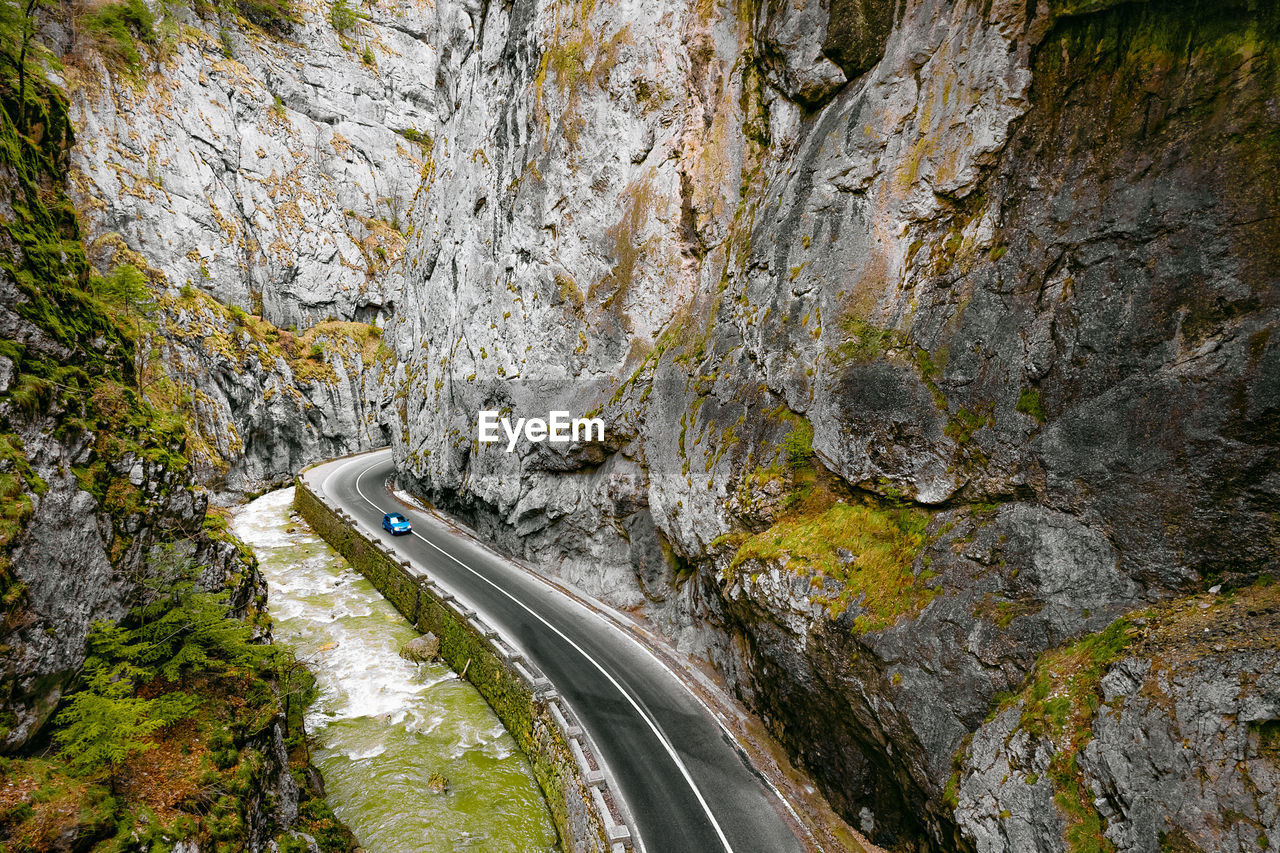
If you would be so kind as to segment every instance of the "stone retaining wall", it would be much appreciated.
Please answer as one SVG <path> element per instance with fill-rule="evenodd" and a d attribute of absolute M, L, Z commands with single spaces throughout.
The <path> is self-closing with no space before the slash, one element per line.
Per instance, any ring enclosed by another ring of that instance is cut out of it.
<path fill-rule="evenodd" d="M 509 643 L 421 570 L 402 560 L 345 511 L 330 505 L 307 485 L 305 472 L 296 482 L 295 506 L 309 524 L 421 631 L 433 633 L 440 638 L 442 658 L 478 689 L 530 760 L 536 778 L 546 798 L 564 850 L 568 853 L 620 853 L 632 845 L 629 829 L 616 817 L 606 782 L 583 731 L 546 678 Z"/>

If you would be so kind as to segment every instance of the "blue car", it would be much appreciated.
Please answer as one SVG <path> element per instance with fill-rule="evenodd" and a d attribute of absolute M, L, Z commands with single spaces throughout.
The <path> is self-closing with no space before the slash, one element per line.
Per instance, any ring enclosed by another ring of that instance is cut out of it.
<path fill-rule="evenodd" d="M 406 534 L 411 532 L 411 526 L 407 519 L 402 515 L 398 513 L 388 513 L 383 516 L 382 525 L 383 529 L 395 535 Z"/>

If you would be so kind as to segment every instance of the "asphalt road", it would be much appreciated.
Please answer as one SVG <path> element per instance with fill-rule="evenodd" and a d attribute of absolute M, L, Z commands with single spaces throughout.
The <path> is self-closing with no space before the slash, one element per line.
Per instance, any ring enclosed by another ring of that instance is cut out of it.
<path fill-rule="evenodd" d="M 673 673 L 614 624 L 430 515 L 408 511 L 387 492 L 386 479 L 394 473 L 390 452 L 385 450 L 324 464 L 308 472 L 308 481 L 345 510 L 374 528 L 405 559 L 410 559 L 515 644 L 548 677 L 590 735 L 615 790 L 623 798 L 638 849 L 651 853 L 792 853 L 803 849 L 791 830 L 778 795 L 751 768 L 721 726 Z M 379 528 L 384 511 L 402 511 L 412 522 L 414 535 L 393 537 Z"/>

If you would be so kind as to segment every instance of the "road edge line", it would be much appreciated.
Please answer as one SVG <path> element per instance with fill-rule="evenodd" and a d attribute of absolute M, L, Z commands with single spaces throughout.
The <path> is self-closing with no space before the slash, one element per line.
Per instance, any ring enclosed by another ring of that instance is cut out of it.
<path fill-rule="evenodd" d="M 457 673 L 461 664 L 467 676 L 530 758 L 566 853 L 620 853 L 633 845 L 631 829 L 614 815 L 608 801 L 615 798 L 604 778 L 586 777 L 589 745 L 580 741 L 575 717 L 536 666 L 517 653 L 514 646 L 430 579 L 388 553 L 339 507 L 334 507 L 305 480 L 307 471 L 296 478 L 294 505 L 304 519 L 419 630 L 434 629 L 441 642 L 441 654 Z M 570 802 L 571 791 L 577 794 L 577 803 Z"/>

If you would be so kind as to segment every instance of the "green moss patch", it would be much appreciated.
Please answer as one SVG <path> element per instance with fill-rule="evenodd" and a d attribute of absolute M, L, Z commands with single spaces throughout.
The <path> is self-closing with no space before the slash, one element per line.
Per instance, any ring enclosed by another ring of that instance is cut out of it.
<path fill-rule="evenodd" d="M 932 574 L 913 575 L 912 563 L 926 543 L 927 513 L 909 508 L 886 509 L 870 504 L 836 502 L 821 510 L 804 504 L 766 530 L 744 540 L 730 563 L 730 571 L 738 570 L 749 561 L 784 561 L 789 570 L 810 575 L 816 585 L 826 578 L 839 582 L 842 591 L 823 600 L 834 617 L 856 603 L 863 611 L 854 624 L 859 632 L 884 629 L 905 615 L 920 610 L 938 591 L 922 585 Z"/>
<path fill-rule="evenodd" d="M 1045 423 L 1046 417 L 1038 389 L 1028 387 L 1022 389 L 1016 405 L 1017 411 L 1034 417 L 1039 423 Z"/>

